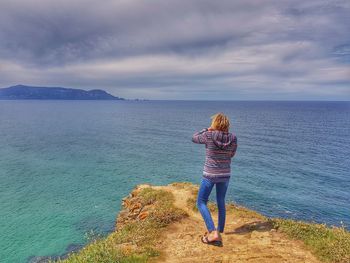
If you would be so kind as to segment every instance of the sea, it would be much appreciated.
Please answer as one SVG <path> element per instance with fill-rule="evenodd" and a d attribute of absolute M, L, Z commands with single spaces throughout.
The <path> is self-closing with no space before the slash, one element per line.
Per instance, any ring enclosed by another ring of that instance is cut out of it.
<path fill-rule="evenodd" d="M 194 132 L 210 126 L 211 116 L 220 111 L 229 116 L 231 123 L 230 131 L 237 135 L 238 143 L 237 153 L 232 162 L 232 172 L 226 199 L 255 210 L 267 216 L 298 219 L 350 228 L 350 102 L 300 101 L 173 101 L 151 100 L 96 101 L 24 100 L 0 100 L 0 262 L 18 263 L 25 262 L 35 262 L 62 255 L 80 248 L 95 236 L 104 236 L 114 230 L 116 217 L 121 208 L 121 200 L 138 184 L 146 183 L 160 185 L 183 181 L 199 184 L 201 179 L 206 146 L 192 143 L 191 139 Z M 209 198 L 215 202 L 215 190 Z"/>

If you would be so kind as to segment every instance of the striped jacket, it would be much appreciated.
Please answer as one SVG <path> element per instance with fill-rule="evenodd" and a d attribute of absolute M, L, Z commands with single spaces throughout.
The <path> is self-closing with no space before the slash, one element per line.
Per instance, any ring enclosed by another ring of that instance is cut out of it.
<path fill-rule="evenodd" d="M 200 131 L 195 133 L 192 137 L 192 142 L 206 145 L 206 155 L 204 167 L 203 172 L 203 176 L 213 182 L 224 182 L 230 180 L 231 170 L 230 166 L 231 162 L 231 158 L 235 155 L 237 147 L 237 137 L 232 133 L 215 130 L 211 131 L 207 129 L 203 129 Z"/>

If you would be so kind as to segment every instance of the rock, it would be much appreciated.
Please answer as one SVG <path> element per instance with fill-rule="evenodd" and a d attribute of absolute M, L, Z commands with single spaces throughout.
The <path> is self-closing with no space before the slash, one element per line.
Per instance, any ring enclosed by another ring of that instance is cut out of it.
<path fill-rule="evenodd" d="M 136 220 L 144 220 L 149 217 L 150 213 L 155 209 L 155 204 L 151 204 L 145 205 L 142 202 L 142 200 L 138 195 L 144 186 L 142 185 L 133 190 L 128 196 L 123 198 L 122 201 L 123 210 L 119 212 L 116 222 L 116 230 L 121 228 L 126 224 Z"/>
<path fill-rule="evenodd" d="M 142 212 L 138 215 L 138 219 L 143 220 L 149 216 L 149 212 L 145 211 L 143 212 Z"/>
<path fill-rule="evenodd" d="M 133 212 L 138 209 L 141 209 L 142 208 L 142 204 L 141 203 L 137 203 L 133 205 L 130 209 L 131 212 Z"/>

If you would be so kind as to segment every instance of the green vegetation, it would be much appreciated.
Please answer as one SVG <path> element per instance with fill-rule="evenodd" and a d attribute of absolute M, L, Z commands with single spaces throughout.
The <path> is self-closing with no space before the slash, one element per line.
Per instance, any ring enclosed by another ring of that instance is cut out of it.
<path fill-rule="evenodd" d="M 187 201 L 187 207 L 191 208 L 193 211 L 198 212 L 198 210 L 196 202 L 197 201 L 196 198 L 198 194 L 199 189 L 197 188 L 199 187 L 192 189 L 192 197 L 188 198 Z"/>
<path fill-rule="evenodd" d="M 346 263 L 350 262 L 350 233 L 343 227 L 328 227 L 324 224 L 317 224 L 291 220 L 281 219 L 271 219 L 273 226 L 282 232 L 286 233 L 290 238 L 302 240 L 309 249 L 321 260 L 325 262 L 336 262 Z"/>
<path fill-rule="evenodd" d="M 111 263 L 120 262 L 124 263 L 129 262 L 145 262 L 151 257 L 159 256 L 159 251 L 156 250 L 155 245 L 160 233 L 160 229 L 187 216 L 186 212 L 178 208 L 173 205 L 174 197 L 172 193 L 162 190 L 155 190 L 151 188 L 145 188 L 140 190 L 139 196 L 143 205 L 154 205 L 157 209 L 152 210 L 147 218 L 143 220 L 130 222 L 125 225 L 105 238 L 99 238 L 94 240 L 80 251 L 69 255 L 68 259 L 57 261 L 63 263 Z"/>

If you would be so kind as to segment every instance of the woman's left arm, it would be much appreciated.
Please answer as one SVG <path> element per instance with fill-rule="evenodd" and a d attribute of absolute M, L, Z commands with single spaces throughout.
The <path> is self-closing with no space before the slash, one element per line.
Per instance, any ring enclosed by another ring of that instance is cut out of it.
<path fill-rule="evenodd" d="M 233 156 L 236 154 L 238 143 L 237 142 L 237 138 L 238 137 L 234 136 L 233 143 L 233 147 L 231 153 L 231 157 L 235 157 Z"/>

